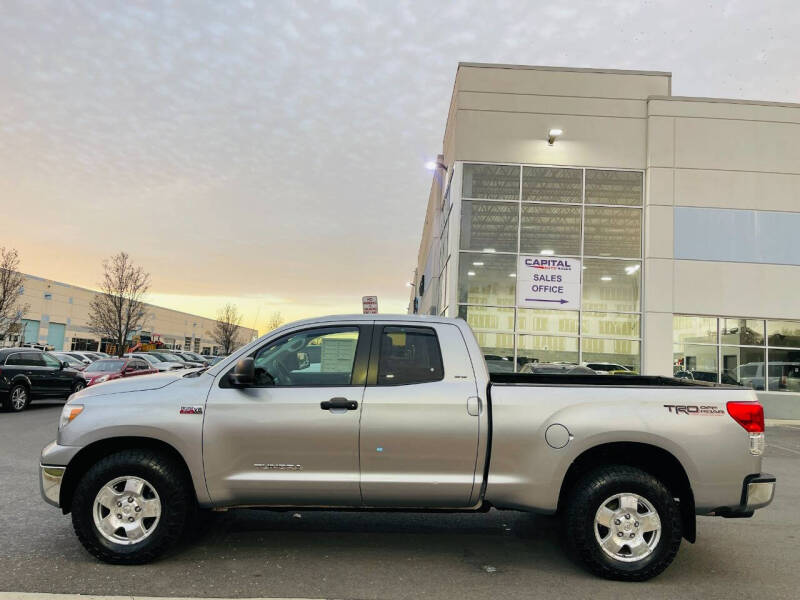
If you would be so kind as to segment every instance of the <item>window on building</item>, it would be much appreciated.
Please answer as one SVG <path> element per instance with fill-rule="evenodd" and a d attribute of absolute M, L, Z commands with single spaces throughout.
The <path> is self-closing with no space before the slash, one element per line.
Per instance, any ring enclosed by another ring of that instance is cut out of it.
<path fill-rule="evenodd" d="M 519 203 L 466 201 L 462 202 L 460 246 L 461 250 L 516 252 L 518 240 Z"/>
<path fill-rule="evenodd" d="M 673 319 L 674 369 L 677 376 L 751 387 L 758 391 L 800 393 L 800 321 L 772 321 L 763 319 L 675 315 Z"/>
<path fill-rule="evenodd" d="M 581 207 L 540 204 L 523 204 L 521 208 L 520 254 L 538 254 L 562 256 L 581 256 Z"/>
<path fill-rule="evenodd" d="M 641 228 L 642 214 L 641 209 L 608 207 L 592 207 L 586 206 L 585 211 L 584 255 L 588 256 L 630 258 L 641 258 L 641 250 L 642 239 Z"/>
<path fill-rule="evenodd" d="M 520 193 L 520 167 L 515 165 L 483 164 L 464 164 L 462 190 L 462 198 L 505 200 L 518 200 Z"/>
<path fill-rule="evenodd" d="M 459 318 L 464 319 L 470 326 L 474 330 L 514 331 L 514 324 L 515 312 L 513 308 L 460 305 L 458 314 Z"/>
<path fill-rule="evenodd" d="M 638 171 L 604 170 L 586 169 L 586 204 L 592 204 L 638 206 L 642 206 L 643 200 L 643 173 Z"/>
<path fill-rule="evenodd" d="M 572 203 L 578 204 L 582 203 L 583 170 L 578 168 L 535 167 L 531 166 L 523 166 L 522 195 L 522 201 Z"/>
<path fill-rule="evenodd" d="M 639 312 L 640 308 L 641 278 L 641 263 L 637 261 L 607 260 L 598 259 L 585 259 L 583 264 L 582 309 L 597 312 Z"/>
<path fill-rule="evenodd" d="M 530 362 L 539 363 L 570 363 L 577 364 L 579 360 L 579 341 L 577 337 L 528 335 L 518 335 L 517 340 L 517 369 Z"/>
<path fill-rule="evenodd" d="M 459 302 L 471 304 L 514 307 L 516 290 L 516 255 L 511 255 L 488 253 L 461 253 L 458 282 L 459 294 Z"/>
<path fill-rule="evenodd" d="M 622 370 L 639 370 L 641 338 L 642 203 L 644 178 L 642 172 L 524 165 L 464 165 L 460 247 L 458 270 L 458 313 L 475 329 L 491 371 L 516 371 L 524 361 L 543 360 L 579 363 L 590 357 L 596 362 L 618 362 Z M 584 268 L 580 311 L 516 308 L 516 269 L 519 255 L 567 256 L 580 259 Z M 521 186 L 514 179 L 521 176 Z"/>

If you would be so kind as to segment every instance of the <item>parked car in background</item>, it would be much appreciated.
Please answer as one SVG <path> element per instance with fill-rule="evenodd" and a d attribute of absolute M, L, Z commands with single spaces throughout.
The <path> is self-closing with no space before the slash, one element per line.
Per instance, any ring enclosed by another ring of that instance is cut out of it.
<path fill-rule="evenodd" d="M 713 383 L 717 383 L 717 375 L 716 371 L 681 370 L 674 373 L 674 377 L 683 379 L 687 379 L 699 381 L 703 381 Z M 727 373 L 723 372 L 721 375 L 721 383 L 731 385 L 742 385 L 741 383 Z"/>
<path fill-rule="evenodd" d="M 747 363 L 738 367 L 737 372 L 739 382 L 743 385 L 758 390 L 765 390 L 765 366 L 767 370 L 769 391 L 781 391 L 800 392 L 800 362 L 790 362 L 770 361 L 766 366 L 764 362 L 757 362 Z"/>
<path fill-rule="evenodd" d="M 551 363 L 529 362 L 524 365 L 520 368 L 519 373 L 540 374 L 550 374 L 593 375 L 598 374 L 593 370 L 585 366 L 568 363 Z"/>
<path fill-rule="evenodd" d="M 202 363 L 191 361 L 183 357 L 179 351 L 173 351 L 159 350 L 157 351 L 149 351 L 148 354 L 152 354 L 164 360 L 181 363 L 183 364 L 185 368 L 192 368 L 203 367 Z"/>
<path fill-rule="evenodd" d="M 51 354 L 32 348 L 0 348 L 0 402 L 5 411 L 19 412 L 27 408 L 30 402 L 37 399 L 59 398 L 66 399 L 70 394 L 82 390 L 86 385 L 80 372 L 69 367 L 68 363 L 60 360 Z"/>
<path fill-rule="evenodd" d="M 581 364 L 591 369 L 597 374 L 608 375 L 608 374 L 615 375 L 619 374 L 628 375 L 634 375 L 638 373 L 620 364 L 603 362 L 585 362 Z"/>
<path fill-rule="evenodd" d="M 79 371 L 83 370 L 88 365 L 84 361 L 75 357 L 68 353 L 64 352 L 52 352 L 51 354 L 61 361 L 68 363 L 69 367 Z"/>
<path fill-rule="evenodd" d="M 129 358 L 133 357 L 145 360 L 154 368 L 160 372 L 182 369 L 186 368 L 185 363 L 177 361 L 169 361 L 162 359 L 151 353 L 145 352 L 136 352 L 134 353 L 129 353 L 124 355 L 124 357 Z"/>
<path fill-rule="evenodd" d="M 187 351 L 181 351 L 181 355 L 185 358 L 190 361 L 201 363 L 205 367 L 209 366 L 209 362 L 207 358 L 195 352 Z"/>
<path fill-rule="evenodd" d="M 102 358 L 111 358 L 113 357 L 109 354 L 105 352 L 96 351 L 92 351 L 92 355 L 93 354 L 100 356 Z"/>
<path fill-rule="evenodd" d="M 208 359 L 209 366 L 212 366 L 223 360 L 226 357 L 220 356 L 206 356 L 207 361 Z"/>
<path fill-rule="evenodd" d="M 87 387 L 93 385 L 120 378 L 158 373 L 158 370 L 152 366 L 146 361 L 139 358 L 131 357 L 129 358 L 112 358 L 99 360 L 86 367 L 83 373 Z"/>
<path fill-rule="evenodd" d="M 65 353 L 76 358 L 82 362 L 87 365 L 97 360 L 97 357 L 88 353 L 84 351 L 65 351 Z"/>

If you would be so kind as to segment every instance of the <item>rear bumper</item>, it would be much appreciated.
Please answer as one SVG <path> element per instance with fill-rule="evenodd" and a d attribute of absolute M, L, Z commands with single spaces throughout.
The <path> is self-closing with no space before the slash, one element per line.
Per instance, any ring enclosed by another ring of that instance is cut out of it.
<path fill-rule="evenodd" d="M 775 476 L 767 473 L 758 473 L 749 475 L 744 479 L 742 487 L 742 496 L 740 505 L 733 507 L 723 507 L 713 511 L 716 515 L 729 518 L 744 518 L 751 517 L 755 510 L 762 508 L 770 504 L 774 497 L 776 478 Z"/>

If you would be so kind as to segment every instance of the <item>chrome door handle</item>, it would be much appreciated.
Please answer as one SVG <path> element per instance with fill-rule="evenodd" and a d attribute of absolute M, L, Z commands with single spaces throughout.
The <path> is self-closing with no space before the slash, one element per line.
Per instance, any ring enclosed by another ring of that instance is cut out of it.
<path fill-rule="evenodd" d="M 476 396 L 472 396 L 467 399 L 467 411 L 469 415 L 474 416 L 479 416 L 482 411 L 482 402 L 481 398 Z"/>

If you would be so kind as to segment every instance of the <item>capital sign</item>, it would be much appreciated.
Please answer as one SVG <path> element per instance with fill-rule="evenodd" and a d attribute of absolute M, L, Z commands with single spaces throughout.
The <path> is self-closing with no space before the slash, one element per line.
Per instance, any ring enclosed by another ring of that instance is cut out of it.
<path fill-rule="evenodd" d="M 581 261 L 577 259 L 551 256 L 526 256 L 522 255 L 518 257 L 517 274 L 517 306 L 527 308 L 570 310 L 576 310 L 580 309 L 581 291 L 581 278 L 582 274 Z"/>

